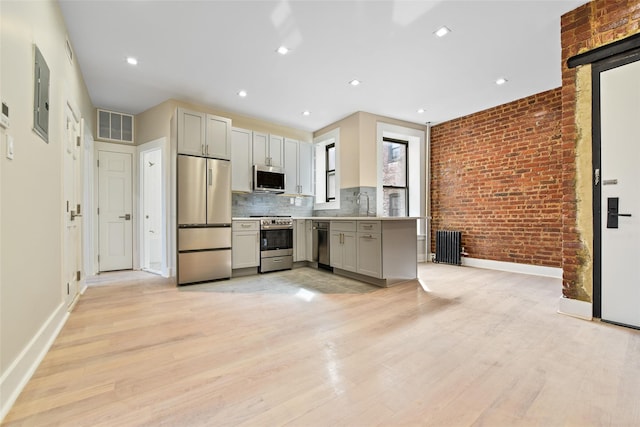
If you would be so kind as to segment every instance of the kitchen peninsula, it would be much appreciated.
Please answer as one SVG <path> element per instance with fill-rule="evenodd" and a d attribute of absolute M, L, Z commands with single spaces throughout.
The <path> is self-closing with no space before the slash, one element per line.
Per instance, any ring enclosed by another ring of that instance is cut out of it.
<path fill-rule="evenodd" d="M 417 217 L 359 217 L 292 217 L 292 248 L 294 268 L 307 266 L 318 267 L 318 237 L 316 231 L 318 222 L 329 223 L 328 235 L 321 238 L 328 245 L 329 257 L 328 267 L 336 274 L 352 278 L 383 287 L 391 286 L 404 282 L 417 279 Z M 260 260 L 260 232 L 259 228 L 260 220 L 256 218 L 233 218 L 234 241 L 233 252 L 234 276 L 246 274 L 257 273 Z M 245 244 L 237 244 L 243 239 Z M 257 246 L 252 249 L 253 241 Z M 246 254 L 252 254 L 247 260 Z"/>

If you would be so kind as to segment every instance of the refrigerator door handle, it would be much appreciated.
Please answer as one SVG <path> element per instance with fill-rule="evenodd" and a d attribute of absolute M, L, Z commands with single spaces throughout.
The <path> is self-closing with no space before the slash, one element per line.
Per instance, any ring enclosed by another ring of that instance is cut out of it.
<path fill-rule="evenodd" d="M 211 186 L 212 184 L 212 169 L 207 169 L 207 178 L 208 186 Z"/>

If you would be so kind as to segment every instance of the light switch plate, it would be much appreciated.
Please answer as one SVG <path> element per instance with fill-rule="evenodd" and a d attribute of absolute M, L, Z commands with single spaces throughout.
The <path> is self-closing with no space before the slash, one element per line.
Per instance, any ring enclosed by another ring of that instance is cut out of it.
<path fill-rule="evenodd" d="M 6 157 L 11 160 L 13 160 L 14 156 L 14 141 L 13 137 L 7 134 L 6 137 Z"/>

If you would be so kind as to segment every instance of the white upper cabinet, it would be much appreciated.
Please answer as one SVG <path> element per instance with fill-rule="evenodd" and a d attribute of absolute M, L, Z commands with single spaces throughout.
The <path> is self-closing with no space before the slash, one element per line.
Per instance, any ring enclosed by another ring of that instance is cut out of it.
<path fill-rule="evenodd" d="M 257 132 L 253 132 L 253 160 L 255 164 L 270 166 L 283 167 L 284 163 L 284 141 L 283 137 Z"/>
<path fill-rule="evenodd" d="M 238 128 L 232 128 L 231 158 L 232 168 L 232 191 L 248 192 L 252 191 L 252 131 Z"/>
<path fill-rule="evenodd" d="M 286 178 L 285 193 L 290 194 L 312 195 L 312 153 L 313 153 L 311 144 L 287 138 L 284 142 L 284 161 Z"/>
<path fill-rule="evenodd" d="M 204 113 L 191 111 L 180 108 L 178 108 L 178 153 L 199 156 L 203 156 L 204 152 L 206 125 Z"/>
<path fill-rule="evenodd" d="M 305 195 L 313 195 L 313 183 L 312 179 L 313 175 L 313 149 L 312 144 L 301 141 L 299 142 L 298 159 L 298 184 L 300 187 L 300 194 Z"/>
<path fill-rule="evenodd" d="M 270 135 L 269 138 L 269 151 L 270 161 L 269 166 L 284 167 L 284 138 L 280 136 Z"/>
<path fill-rule="evenodd" d="M 231 121 L 230 119 L 199 112 L 189 110 L 182 108 L 178 108 L 178 153 L 204 157 L 216 158 L 230 160 L 231 156 L 230 144 L 231 138 Z"/>
<path fill-rule="evenodd" d="M 232 132 L 231 120 L 226 118 L 207 114 L 206 119 L 205 156 L 220 159 L 231 160 L 231 130 Z"/>
<path fill-rule="evenodd" d="M 284 144 L 285 192 L 287 194 L 298 194 L 299 190 L 297 177 L 298 173 L 298 141 L 286 138 Z"/>

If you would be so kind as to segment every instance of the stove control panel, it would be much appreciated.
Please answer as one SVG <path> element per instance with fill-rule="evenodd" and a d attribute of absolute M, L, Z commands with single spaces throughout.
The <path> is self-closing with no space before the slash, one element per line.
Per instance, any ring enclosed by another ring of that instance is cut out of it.
<path fill-rule="evenodd" d="M 277 228 L 292 227 L 294 223 L 290 217 L 276 217 L 272 218 L 261 218 L 261 228 L 274 228 L 279 227 Z"/>

